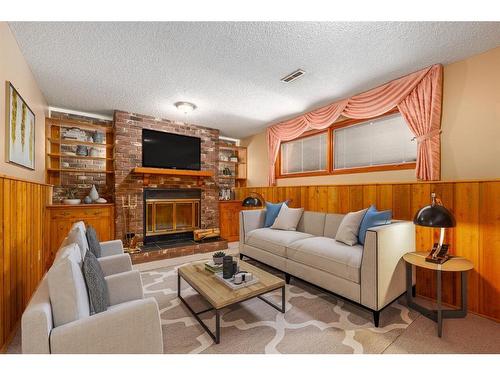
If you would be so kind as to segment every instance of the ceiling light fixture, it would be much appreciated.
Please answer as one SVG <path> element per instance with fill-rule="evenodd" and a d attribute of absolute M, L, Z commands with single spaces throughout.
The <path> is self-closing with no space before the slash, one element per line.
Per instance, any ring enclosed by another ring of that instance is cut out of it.
<path fill-rule="evenodd" d="M 193 111 L 197 108 L 195 104 L 187 102 L 177 102 L 174 104 L 176 108 L 185 114 L 186 114 Z"/>

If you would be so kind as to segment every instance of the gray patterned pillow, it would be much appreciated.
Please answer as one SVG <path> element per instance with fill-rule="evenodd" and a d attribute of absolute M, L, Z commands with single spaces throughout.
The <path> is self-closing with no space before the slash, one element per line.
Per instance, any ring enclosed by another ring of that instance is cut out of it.
<path fill-rule="evenodd" d="M 87 251 L 83 263 L 83 272 L 89 296 L 90 306 L 90 315 L 106 311 L 110 304 L 109 293 L 105 279 L 104 274 L 98 261 L 94 254 L 90 251 Z"/>
<path fill-rule="evenodd" d="M 96 258 L 100 258 L 101 256 L 101 246 L 95 230 L 90 224 L 86 230 L 86 236 L 90 251 L 94 254 Z"/>

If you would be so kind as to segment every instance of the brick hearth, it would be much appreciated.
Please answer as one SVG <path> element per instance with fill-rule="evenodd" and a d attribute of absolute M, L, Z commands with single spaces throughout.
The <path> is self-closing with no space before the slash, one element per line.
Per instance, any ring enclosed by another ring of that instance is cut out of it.
<path fill-rule="evenodd" d="M 201 170 L 212 170 L 215 177 L 203 179 L 203 186 L 198 186 L 196 178 L 182 176 L 178 177 L 155 175 L 150 175 L 148 187 L 189 189 L 190 188 L 201 188 L 201 228 L 208 228 L 219 227 L 218 196 L 218 144 L 219 130 L 188 124 L 178 123 L 143 115 L 119 111 L 115 111 L 114 117 L 115 135 L 115 186 L 116 218 L 115 222 L 116 238 L 124 239 L 124 230 L 122 200 L 127 198 L 129 194 L 137 198 L 137 206 L 130 225 L 130 231 L 143 238 L 143 175 L 132 174 L 133 168 L 142 166 L 142 146 L 141 135 L 144 128 L 197 137 L 201 137 Z M 190 250 L 179 250 L 183 254 L 175 255 L 176 251 L 169 249 L 170 253 L 168 257 L 174 256 L 187 255 L 183 253 Z M 206 249 L 200 249 L 194 248 L 193 251 L 198 252 L 212 251 L 210 246 Z"/>

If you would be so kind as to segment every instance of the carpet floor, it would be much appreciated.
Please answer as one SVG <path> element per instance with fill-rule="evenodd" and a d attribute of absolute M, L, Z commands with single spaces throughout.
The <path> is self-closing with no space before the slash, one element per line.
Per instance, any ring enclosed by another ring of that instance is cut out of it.
<path fill-rule="evenodd" d="M 158 302 L 162 321 L 165 353 L 369 353 L 382 353 L 402 334 L 418 315 L 399 302 L 395 302 L 380 314 L 380 328 L 375 328 L 372 322 L 372 314 L 368 311 L 323 292 L 309 284 L 293 279 L 286 291 L 286 313 L 283 314 L 256 298 L 222 310 L 221 331 L 221 343 L 216 345 L 177 297 L 177 272 L 175 266 L 155 270 L 142 272 L 145 294 L 154 297 Z M 197 312 L 209 307 L 203 299 L 183 281 L 182 293 Z M 201 317 L 210 328 L 215 326 L 214 312 L 209 312 Z M 280 292 L 265 295 L 280 304 Z"/>
<path fill-rule="evenodd" d="M 500 323 L 472 314 L 463 319 L 448 319 L 444 321 L 442 338 L 436 337 L 436 323 L 405 306 L 404 297 L 383 310 L 380 315 L 380 328 L 374 328 L 371 313 L 350 303 L 293 278 L 286 290 L 286 313 L 283 314 L 256 298 L 223 310 L 221 325 L 221 343 L 216 345 L 177 297 L 177 266 L 171 265 L 152 270 L 142 269 L 141 273 L 146 296 L 153 297 L 158 301 L 162 323 L 165 353 L 358 353 L 381 353 L 385 354 L 410 353 L 500 353 Z M 182 293 L 197 312 L 208 307 L 205 301 L 183 281 Z M 21 353 L 21 336 L 19 330 L 7 350 L 8 354 Z M 202 316 L 209 327 L 214 327 L 214 314 L 210 312 Z M 280 293 L 276 291 L 265 296 L 280 304 Z M 429 304 L 426 300 L 419 299 L 418 303 Z M 259 267 L 266 267 L 256 262 Z"/>

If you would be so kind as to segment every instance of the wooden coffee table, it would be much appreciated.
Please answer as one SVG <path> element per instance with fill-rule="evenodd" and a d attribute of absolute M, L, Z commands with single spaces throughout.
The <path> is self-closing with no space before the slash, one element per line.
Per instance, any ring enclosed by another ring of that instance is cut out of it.
<path fill-rule="evenodd" d="M 239 263 L 240 269 L 251 273 L 260 280 L 254 284 L 234 290 L 227 286 L 221 281 L 217 279 L 215 275 L 204 269 L 204 262 L 193 263 L 183 266 L 178 269 L 178 297 L 186 306 L 200 324 L 211 337 L 217 345 L 220 341 L 220 325 L 221 309 L 250 299 L 256 297 L 283 313 L 285 312 L 285 281 L 282 279 L 271 274 L 248 263 L 240 260 Z M 195 312 L 187 302 L 181 295 L 181 278 L 183 279 L 205 299 L 209 303 L 211 307 L 203 311 Z M 210 330 L 204 322 L 200 319 L 199 315 L 213 310 L 215 310 L 215 334 Z M 281 307 L 266 299 L 262 295 L 276 290 L 281 288 Z"/>

